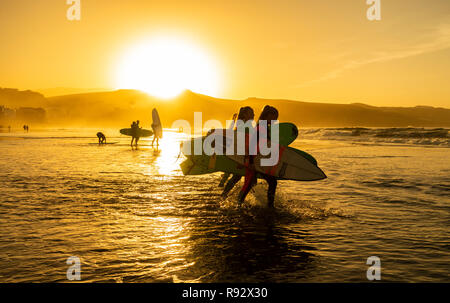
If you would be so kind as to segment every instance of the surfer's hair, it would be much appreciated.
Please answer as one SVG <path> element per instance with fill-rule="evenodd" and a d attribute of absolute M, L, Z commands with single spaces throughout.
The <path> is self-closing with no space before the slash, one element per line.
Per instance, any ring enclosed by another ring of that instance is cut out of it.
<path fill-rule="evenodd" d="M 259 119 L 258 119 L 259 121 L 264 120 L 268 120 L 269 116 L 273 115 L 276 118 L 274 119 L 278 119 L 278 114 L 279 116 L 278 110 L 274 107 L 267 105 L 266 105 L 260 115 Z"/>
<path fill-rule="evenodd" d="M 254 116 L 254 112 L 252 108 L 248 106 L 244 106 L 246 107 L 241 107 L 239 111 L 238 118 L 236 119 L 241 120 L 243 120 L 248 117 L 250 116 Z"/>

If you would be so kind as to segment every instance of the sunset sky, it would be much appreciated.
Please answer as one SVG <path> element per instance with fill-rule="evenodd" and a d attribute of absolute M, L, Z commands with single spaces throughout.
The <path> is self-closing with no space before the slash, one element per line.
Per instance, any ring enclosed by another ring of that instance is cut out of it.
<path fill-rule="evenodd" d="M 381 21 L 368 21 L 366 17 L 367 4 L 365 0 L 277 0 L 197 0 L 160 1 L 140 0 L 117 1 L 113 0 L 81 0 L 81 21 L 66 20 L 67 0 L 1 0 L 0 5 L 0 86 L 34 90 L 59 87 L 117 89 L 134 79 L 120 80 L 121 66 L 126 55 L 155 37 L 179 41 L 198 50 L 208 58 L 208 67 L 213 76 L 205 72 L 202 78 L 217 82 L 210 87 L 188 87 L 197 92 L 225 98 L 242 99 L 249 97 L 276 98 L 335 103 L 347 103 L 360 102 L 378 106 L 407 106 L 424 105 L 450 107 L 450 0 L 381 0 Z"/>

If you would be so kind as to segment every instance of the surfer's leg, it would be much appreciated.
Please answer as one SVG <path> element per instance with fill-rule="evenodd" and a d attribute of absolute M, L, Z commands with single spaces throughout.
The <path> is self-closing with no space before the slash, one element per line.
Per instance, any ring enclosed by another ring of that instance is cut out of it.
<path fill-rule="evenodd" d="M 272 208 L 274 207 L 274 203 L 275 195 L 277 184 L 277 180 L 275 177 L 271 176 L 268 176 L 264 178 L 267 181 L 268 185 L 268 190 L 267 194 L 268 200 L 268 206 Z"/>
<path fill-rule="evenodd" d="M 222 176 L 221 180 L 218 186 L 221 187 L 223 187 L 227 181 L 230 176 L 230 173 L 224 173 Z"/>
<path fill-rule="evenodd" d="M 151 144 L 152 148 L 154 146 L 154 142 L 156 138 L 156 136 L 154 136 L 154 137 Z"/>
<path fill-rule="evenodd" d="M 257 183 L 252 181 L 250 184 L 250 186 L 244 188 L 239 192 L 238 203 L 241 204 L 244 202 L 246 197 L 250 191 L 253 186 L 254 185 Z"/>
<path fill-rule="evenodd" d="M 222 194 L 222 198 L 223 196 L 225 198 L 228 194 L 239 181 L 240 181 L 241 177 L 242 176 L 237 175 L 233 175 L 228 181 L 226 185 Z"/>
<path fill-rule="evenodd" d="M 252 169 L 247 169 L 246 172 L 244 185 L 241 190 L 239 194 L 239 199 L 238 201 L 239 203 L 243 203 L 244 202 L 245 198 L 253 186 L 254 185 L 256 184 L 256 175 L 255 171 L 251 170 Z"/>

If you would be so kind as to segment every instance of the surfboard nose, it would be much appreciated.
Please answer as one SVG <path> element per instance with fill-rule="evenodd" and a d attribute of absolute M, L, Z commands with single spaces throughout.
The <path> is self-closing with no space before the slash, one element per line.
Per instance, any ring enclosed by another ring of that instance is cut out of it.
<path fill-rule="evenodd" d="M 299 132 L 297 126 L 293 125 L 296 126 L 292 128 L 292 136 L 296 138 L 298 137 Z"/>
<path fill-rule="evenodd" d="M 328 178 L 326 174 L 322 171 L 323 178 L 321 179 L 325 179 Z"/>
<path fill-rule="evenodd" d="M 191 138 L 190 140 L 186 140 L 181 142 L 180 145 L 180 149 L 183 154 L 183 155 L 188 156 L 194 155 L 193 151 L 193 141 Z"/>
<path fill-rule="evenodd" d="M 328 178 L 327 176 L 319 166 L 317 164 L 317 167 L 320 172 L 320 179 L 317 180 L 320 180 Z"/>

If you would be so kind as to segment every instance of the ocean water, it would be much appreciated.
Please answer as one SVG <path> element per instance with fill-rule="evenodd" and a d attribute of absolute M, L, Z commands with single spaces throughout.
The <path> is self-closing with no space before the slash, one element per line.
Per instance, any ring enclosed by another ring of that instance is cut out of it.
<path fill-rule="evenodd" d="M 183 160 L 179 153 L 179 143 L 187 136 L 174 132 L 165 132 L 160 149 L 151 148 L 149 140 L 141 139 L 139 149 L 130 149 L 128 137 L 120 136 L 117 130 L 105 130 L 110 145 L 96 146 L 96 130 L 51 129 L 0 134 L 0 282 L 66 282 L 67 258 L 75 256 L 81 259 L 81 279 L 85 282 L 366 282 L 367 258 L 375 255 L 381 259 L 381 280 L 387 282 L 450 282 L 450 155 L 448 129 L 302 129 L 299 138 L 293 145 L 312 154 L 329 178 L 315 182 L 279 181 L 274 210 L 266 209 L 266 185 L 261 180 L 241 208 L 236 205 L 238 185 L 226 200 L 220 198 L 221 189 L 217 187 L 221 173 L 199 176 L 183 176 L 178 165 Z"/>

